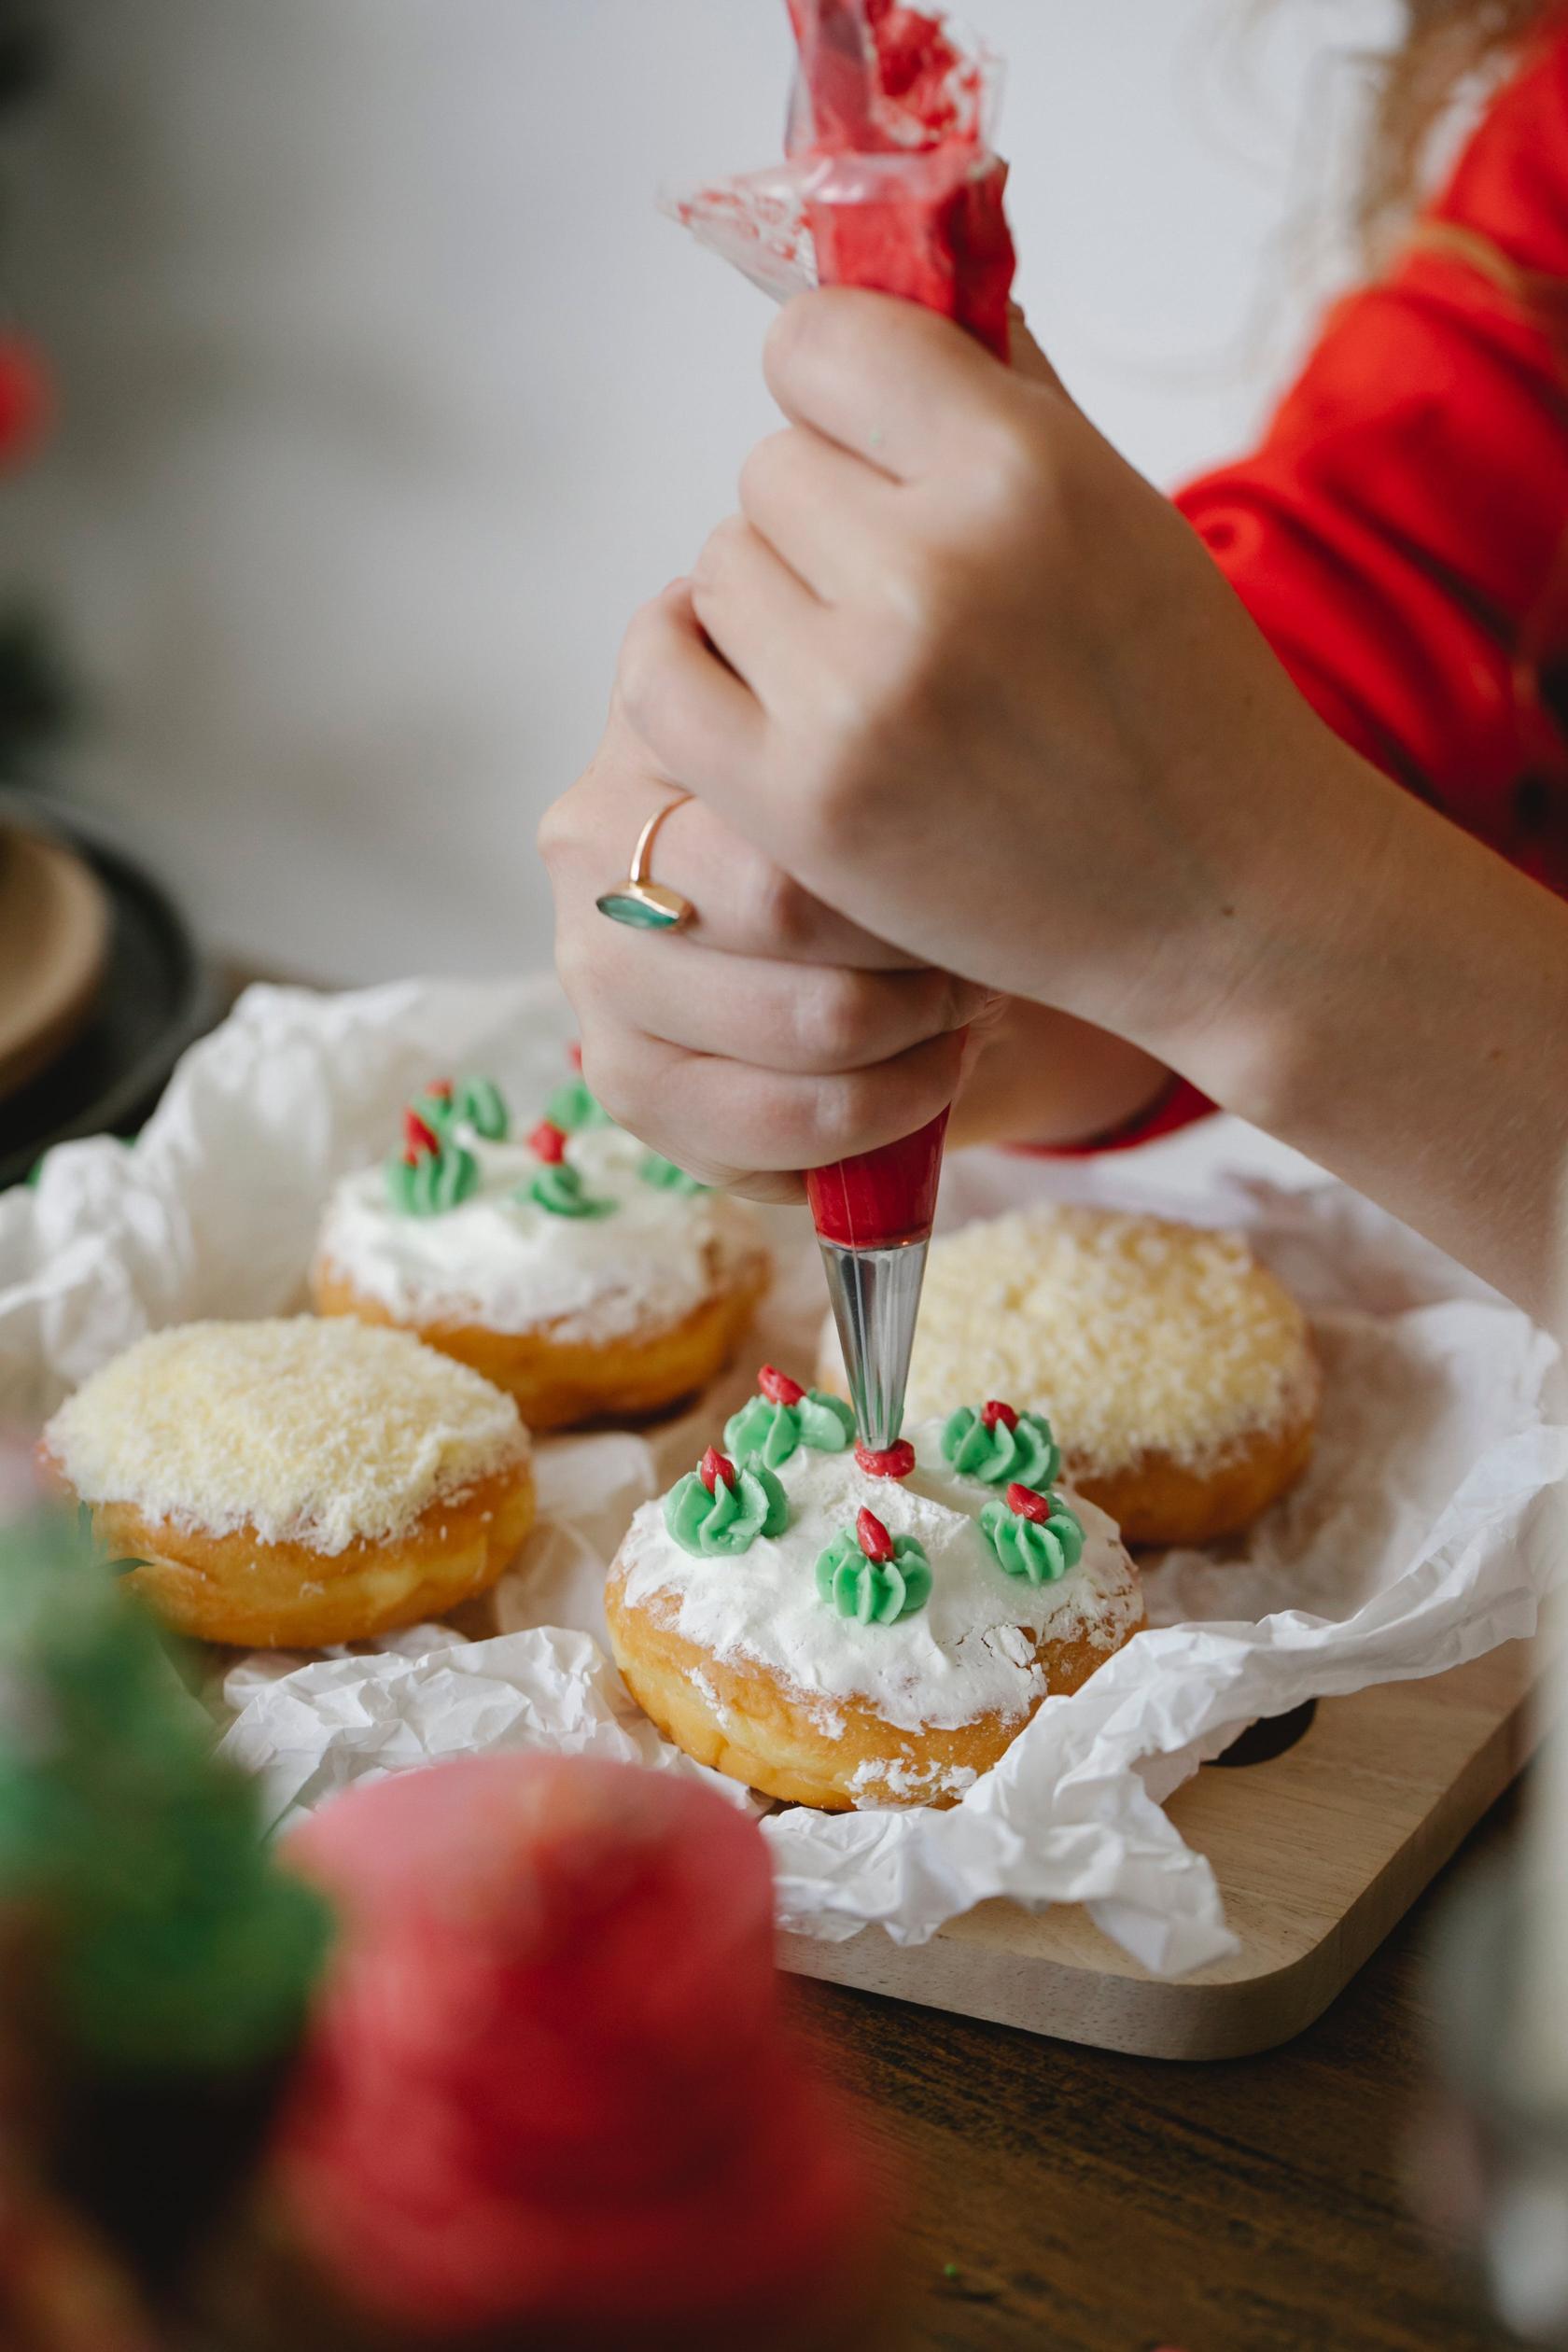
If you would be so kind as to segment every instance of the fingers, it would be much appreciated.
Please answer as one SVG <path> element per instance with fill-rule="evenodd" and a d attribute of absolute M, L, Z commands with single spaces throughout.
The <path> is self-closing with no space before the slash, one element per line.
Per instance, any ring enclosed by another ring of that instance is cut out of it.
<path fill-rule="evenodd" d="M 901 487 L 839 446 L 809 428 L 792 427 L 759 442 L 747 461 L 741 479 L 741 509 L 753 528 L 823 603 L 839 605 L 875 592 L 886 576 Z"/>
<path fill-rule="evenodd" d="M 913 969 L 915 961 L 824 905 L 700 801 L 689 801 L 675 810 L 659 831 L 652 860 L 653 878 L 690 899 L 696 917 L 682 940 L 725 955 L 792 965 L 828 964 L 866 971 Z M 539 832 L 539 850 L 552 877 L 558 911 L 558 945 L 563 960 L 595 960 L 618 939 L 630 939 L 596 913 L 595 900 L 626 875 L 638 833 L 657 806 L 676 797 L 672 786 L 618 710 L 599 753 L 584 777 L 547 812 Z M 640 940 L 651 956 L 678 942 L 660 937 Z"/>
<path fill-rule="evenodd" d="M 567 959 L 572 999 L 587 1018 L 633 1015 L 644 1034 L 694 1053 L 797 1075 L 828 1076 L 875 1067 L 933 1038 L 959 1029 L 986 1010 L 987 992 L 935 971 L 874 972 L 727 957 L 685 937 L 650 936 L 607 927 L 580 961 Z"/>
<path fill-rule="evenodd" d="M 831 289 L 795 298 L 779 316 L 768 337 L 763 366 L 770 390 L 792 423 L 809 427 L 898 481 L 913 483 L 946 468 L 1019 389 L 1007 371 L 960 328 L 906 301 L 860 290 Z"/>
<path fill-rule="evenodd" d="M 818 628 L 824 608 L 780 555 L 742 516 L 735 516 L 712 532 L 691 575 L 691 606 L 709 640 L 765 710 L 791 707 L 801 694 L 809 693 L 819 661 Z"/>
<path fill-rule="evenodd" d="M 790 1175 L 874 1149 L 916 1132 L 950 1105 L 959 1083 L 963 1047 L 959 1034 L 936 1037 L 872 1070 L 823 1076 L 777 1072 L 715 1056 L 695 1056 L 628 1029 L 597 1029 L 590 1018 L 583 1026 L 583 1074 L 595 1096 L 620 1123 L 703 1181 L 751 1186 L 756 1179 Z"/>
<path fill-rule="evenodd" d="M 680 581 L 637 613 L 623 642 L 616 693 L 621 708 L 664 777 L 699 794 L 738 770 L 756 772 L 766 756 L 766 718 L 757 697 L 715 651 L 693 610 L 689 585 Z"/>

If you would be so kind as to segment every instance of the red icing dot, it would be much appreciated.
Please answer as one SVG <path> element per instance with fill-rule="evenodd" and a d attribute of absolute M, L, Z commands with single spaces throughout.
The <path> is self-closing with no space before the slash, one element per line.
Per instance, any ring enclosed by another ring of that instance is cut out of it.
<path fill-rule="evenodd" d="M 736 1483 L 736 1475 L 733 1462 L 710 1446 L 705 1453 L 699 1466 L 699 1475 L 705 1487 L 710 1495 L 714 1494 L 721 1480 L 733 1491 Z"/>
<path fill-rule="evenodd" d="M 1049 1498 L 1015 1481 L 1006 1489 L 1006 1502 L 1015 1515 L 1043 1525 L 1050 1519 L 1051 1509 Z"/>
<path fill-rule="evenodd" d="M 884 1564 L 895 1559 L 895 1547 L 891 1537 L 884 1523 L 867 1508 L 861 1508 L 856 1524 L 860 1547 L 866 1559 L 875 1564 Z"/>
<path fill-rule="evenodd" d="M 889 1449 L 876 1452 L 857 1440 L 855 1454 L 858 1466 L 868 1476 L 900 1480 L 909 1476 L 916 1467 L 915 1449 L 908 1441 L 900 1439 Z"/>
<path fill-rule="evenodd" d="M 431 1083 L 427 1091 L 433 1099 L 449 1101 L 453 1099 L 455 1088 L 453 1080 L 449 1078 L 441 1078 Z"/>
<path fill-rule="evenodd" d="M 1009 1432 L 1015 1430 L 1019 1417 L 1015 1409 L 1004 1402 L 993 1399 L 985 1403 L 981 1409 L 980 1418 L 987 1430 L 993 1430 L 1000 1423 L 1007 1428 Z"/>
<path fill-rule="evenodd" d="M 764 1365 L 758 1374 L 758 1388 L 762 1394 L 770 1401 L 781 1406 L 793 1407 L 801 1402 L 805 1393 L 800 1384 L 770 1365 Z"/>
<path fill-rule="evenodd" d="M 405 1159 L 412 1165 L 423 1157 L 438 1155 L 441 1148 L 439 1138 L 431 1127 L 414 1111 L 411 1109 L 404 1113 Z"/>
<path fill-rule="evenodd" d="M 567 1049 L 568 1063 L 573 1070 L 581 1074 L 582 1064 L 582 1051 L 580 1043 L 572 1043 Z"/>
<path fill-rule="evenodd" d="M 529 1147 L 540 1160 L 550 1166 L 564 1163 L 567 1140 L 566 1131 L 549 1120 L 544 1120 L 533 1130 L 528 1139 Z"/>

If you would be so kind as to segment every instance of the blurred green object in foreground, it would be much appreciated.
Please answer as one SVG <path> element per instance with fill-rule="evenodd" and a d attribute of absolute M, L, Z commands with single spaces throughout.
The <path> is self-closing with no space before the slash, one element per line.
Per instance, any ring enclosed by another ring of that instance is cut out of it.
<path fill-rule="evenodd" d="M 212 1727 L 181 1685 L 161 1633 L 68 1516 L 41 1514 L 0 1532 L 0 1905 L 39 1937 L 53 2026 L 84 2064 L 103 2072 L 189 2076 L 254 2067 L 282 2054 L 296 2038 L 330 1937 L 329 1914 L 316 1894 L 275 1869 L 263 1840 L 259 1790 L 212 1755 Z"/>

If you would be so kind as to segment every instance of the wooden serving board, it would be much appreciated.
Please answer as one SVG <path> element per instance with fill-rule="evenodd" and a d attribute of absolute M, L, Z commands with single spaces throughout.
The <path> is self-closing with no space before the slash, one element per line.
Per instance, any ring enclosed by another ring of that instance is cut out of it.
<path fill-rule="evenodd" d="M 783 1939 L 782 1965 L 810 1976 L 1080 2043 L 1147 2056 L 1194 2061 L 1239 2057 L 1278 2046 L 1312 2023 L 1361 1967 L 1529 1757 L 1536 1729 L 1531 1700 L 1547 1645 L 1517 1642 L 1442 1675 L 1322 1701 L 1302 1739 L 1273 1760 L 1236 1769 L 1202 1768 L 1167 1807 L 1187 1842 L 1211 1859 L 1239 1949 L 1235 1956 L 1173 1982 L 1155 1978 L 1099 1931 L 1082 1906 L 1059 1906 L 1037 1917 L 1001 1900 L 980 1906 L 919 1948 L 898 1947 L 876 1928 L 837 1946 L 797 1936 Z"/>

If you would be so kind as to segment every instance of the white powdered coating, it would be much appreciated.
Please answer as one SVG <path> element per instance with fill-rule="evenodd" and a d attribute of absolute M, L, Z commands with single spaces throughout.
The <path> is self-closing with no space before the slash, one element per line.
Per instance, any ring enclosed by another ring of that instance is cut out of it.
<path fill-rule="evenodd" d="M 647 1148 L 620 1129 L 600 1127 L 571 1138 L 566 1155 L 591 1195 L 616 1202 L 614 1214 L 573 1220 L 548 1212 L 525 1197 L 541 1164 L 527 1146 L 466 1140 L 482 1171 L 479 1190 L 456 1210 L 431 1217 L 402 1216 L 392 1210 L 380 1165 L 345 1178 L 332 1197 L 317 1245 L 318 1262 L 404 1323 L 471 1324 L 508 1335 L 548 1329 L 562 1341 L 596 1342 L 675 1325 L 729 1283 L 765 1249 L 759 1222 L 745 1205 L 718 1192 L 686 1195 L 650 1184 L 639 1173 Z"/>
<path fill-rule="evenodd" d="M 677 1602 L 674 1629 L 721 1660 L 760 1662 L 810 1701 L 865 1701 L 887 1723 L 909 1730 L 955 1729 L 991 1715 L 1021 1722 L 1044 1695 L 1045 1680 L 1035 1656 L 1038 1635 L 1066 1640 L 1089 1634 L 1112 1646 L 1141 1619 L 1141 1599 L 1135 1573 L 1110 1518 L 1085 1501 L 1069 1497 L 1087 1538 L 1080 1565 L 1057 1583 L 1037 1587 L 1004 1575 L 981 1533 L 977 1514 L 994 1491 L 953 1475 L 940 1461 L 940 1421 L 912 1433 L 919 1466 L 903 1483 L 871 1477 L 859 1469 L 851 1451 L 828 1456 L 802 1447 L 777 1474 L 790 1499 L 791 1522 L 780 1538 L 760 1539 L 740 1559 L 693 1560 L 667 1533 L 660 1502 L 639 1508 L 621 1551 L 625 1603 L 637 1608 L 665 1595 Z M 934 1582 L 927 1607 L 893 1626 L 860 1626 L 820 1601 L 814 1577 L 818 1557 L 867 1507 L 894 1533 L 916 1536 L 926 1551 Z"/>
<path fill-rule="evenodd" d="M 89 1379 L 47 1425 L 45 1441 L 81 1502 L 130 1505 L 144 1516 L 224 1536 L 249 1526 L 265 1542 L 290 1542 L 333 1556 L 357 1539 L 386 1543 L 404 1533 L 434 1500 L 455 1500 L 481 1479 L 528 1460 L 529 1440 L 513 1400 L 478 1375 L 402 1333 L 340 1319 L 300 1318 L 246 1323 L 197 1323 L 147 1336 Z"/>
<path fill-rule="evenodd" d="M 911 1417 L 995 1397 L 1048 1415 L 1071 1467 L 1103 1477 L 1155 1451 L 1194 1467 L 1207 1464 L 1253 1433 L 1277 1430 L 1309 1406 L 1315 1382 L 1305 1316 L 1237 1232 L 1203 1230 L 1153 1218 L 1070 1206 L 1037 1209 L 976 1223 L 936 1241 L 931 1253 L 907 1393 Z"/>

